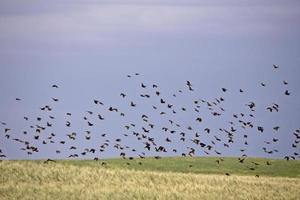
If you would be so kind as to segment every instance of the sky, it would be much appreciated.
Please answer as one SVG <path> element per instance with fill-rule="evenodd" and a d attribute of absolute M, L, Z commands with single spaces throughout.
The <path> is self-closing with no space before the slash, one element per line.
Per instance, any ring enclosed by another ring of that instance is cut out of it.
<path fill-rule="evenodd" d="M 300 54 L 300 2 L 296 0 L 237 1 L 231 0 L 204 1 L 188 0 L 140 0 L 82 1 L 78 0 L 28 1 L 0 0 L 0 122 L 4 122 L 8 125 L 0 125 L 0 149 L 7 159 L 67 158 L 71 154 L 79 154 L 86 148 L 97 148 L 96 154 L 89 153 L 79 158 L 92 158 L 96 156 L 102 158 L 119 156 L 122 150 L 114 149 L 115 139 L 122 138 L 122 145 L 130 147 L 123 150 L 128 155 L 136 156 L 145 151 L 146 155 L 175 156 L 188 151 L 187 147 L 196 148 L 196 156 L 206 156 L 204 150 L 190 141 L 183 143 L 179 140 L 179 133 L 183 131 L 187 133 L 187 139 L 192 138 L 196 132 L 200 134 L 200 140 L 208 145 L 217 136 L 223 139 L 209 155 L 216 156 L 215 150 L 221 152 L 223 156 L 240 156 L 242 148 L 248 156 L 281 158 L 299 151 L 299 146 L 292 148 L 295 138 L 294 131 L 300 128 L 300 92 L 299 94 Z M 255 128 L 243 130 L 236 121 L 237 130 L 234 134 L 235 142 L 228 148 L 223 146 L 227 136 L 218 129 L 223 128 L 230 129 L 228 122 L 234 120 L 231 115 L 250 112 L 246 104 L 253 100 L 256 104 L 255 118 L 251 119 Z M 168 153 L 147 152 L 144 148 L 143 140 L 137 140 L 132 131 L 142 132 L 141 128 L 148 126 L 141 119 L 142 114 L 149 114 L 149 121 L 156 125 L 147 136 L 156 138 L 157 144 L 167 147 Z M 202 99 L 211 102 L 220 97 L 226 98 L 219 107 L 225 108 L 225 112 L 219 117 L 212 116 L 205 103 L 201 104 L 200 113 L 194 112 L 193 100 Z M 174 116 L 165 105 L 160 104 L 152 84 L 157 84 L 163 98 L 174 105 L 178 112 Z M 14 140 L 15 137 L 39 147 L 39 152 L 28 155 L 26 151 L 19 150 L 25 145 Z M 48 121 L 54 125 L 40 134 L 40 140 L 34 140 L 35 129 L 30 129 L 30 125 L 44 125 Z M 111 106 L 117 107 L 125 113 L 125 118 L 106 109 Z M 279 112 L 267 112 L 266 107 L 275 103 L 280 104 Z M 110 139 L 110 145 L 103 153 L 98 150 L 106 139 Z M 70 141 L 66 135 L 72 132 L 77 132 L 77 141 Z M 56 133 L 55 143 L 51 144 L 47 138 L 50 133 Z M 50 112 L 44 112 L 39 109 L 48 104 L 54 109 Z M 162 126 L 177 131 L 172 135 L 161 130 Z M 89 128 L 82 117 L 87 116 L 94 126 Z M 180 129 L 169 123 L 169 118 L 181 124 Z M 168 112 L 163 116 L 153 109 L 153 105 L 158 106 L 158 110 Z M 186 83 L 187 79 L 191 82 L 194 91 L 189 91 Z M 91 140 L 85 140 L 86 130 L 91 131 Z M 244 146 L 243 134 L 248 134 L 247 141 L 249 145 Z M 262 133 L 257 131 L 256 126 L 263 126 L 266 130 Z M 104 105 L 94 105 L 93 99 L 99 99 Z M 134 122 L 136 126 L 126 130 L 124 126 Z M 279 150 L 270 154 L 264 152 L 261 147 L 267 147 L 268 151 Z M 142 98 L 139 94 L 151 94 L 151 99 Z M 97 114 L 103 115 L 106 119 L 100 122 L 97 118 Z M 201 115 L 203 123 L 198 124 L 195 119 Z M 5 136 L 5 128 L 10 128 L 8 140 Z M 210 135 L 203 132 L 208 126 L 211 130 Z M 128 95 L 124 99 L 119 96 L 122 91 Z M 71 121 L 72 127 L 65 127 L 66 121 Z M 276 133 L 272 128 L 277 125 L 281 127 Z M 276 137 L 278 142 L 265 144 Z M 130 106 L 131 100 L 138 105 L 134 108 Z M 181 112 L 180 107 L 187 107 L 187 112 Z M 170 144 L 165 141 L 166 136 L 173 141 Z M 54 120 L 46 119 L 50 115 L 56 116 Z M 35 120 L 39 116 L 43 118 L 42 123 Z M 88 110 L 95 112 L 92 116 L 87 115 Z M 185 129 L 189 126 L 193 126 L 193 132 Z M 78 150 L 70 150 L 69 146 L 76 146 Z M 58 98 L 60 102 L 53 102 L 52 97 Z M 291 95 L 284 95 L 285 90 L 290 91 Z M 66 116 L 66 112 L 72 112 L 72 117 Z M 67 141 L 65 145 L 60 144 L 61 139 Z M 52 88 L 52 84 L 57 84 L 60 88 Z M 273 64 L 279 65 L 278 69 L 273 69 Z M 283 85 L 283 80 L 288 80 L 288 85 Z M 239 91 L 240 87 L 245 91 L 242 95 Z M 42 140 L 47 140 L 47 145 L 42 144 Z M 141 83 L 145 84 L 147 88 L 141 88 Z M 223 87 L 229 89 L 225 92 L 221 91 Z M 265 87 L 260 86 L 261 82 L 266 83 Z M 29 121 L 23 120 L 24 116 L 28 117 Z M 105 133 L 107 138 L 100 137 Z M 171 151 L 177 149 L 177 154 Z M 24 136 L 23 131 L 29 132 Z M 62 151 L 57 155 L 56 150 Z"/>

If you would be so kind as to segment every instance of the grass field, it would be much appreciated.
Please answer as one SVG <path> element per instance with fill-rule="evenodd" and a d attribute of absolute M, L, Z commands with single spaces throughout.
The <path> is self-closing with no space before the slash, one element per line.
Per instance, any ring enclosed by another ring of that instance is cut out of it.
<path fill-rule="evenodd" d="M 300 161 L 268 160 L 272 165 L 266 165 L 266 159 L 261 159 L 249 158 L 242 164 L 238 162 L 236 158 L 226 158 L 219 165 L 214 161 L 218 158 L 170 158 L 156 159 L 148 158 L 143 160 L 137 159 L 131 160 L 117 159 L 94 161 L 85 161 L 63 160 L 55 162 L 44 163 L 44 161 L 0 161 L 0 199 L 300 199 Z M 255 170 L 248 170 L 249 166 L 255 168 Z M 230 176 L 224 174 L 229 172 Z M 259 178 L 254 176 L 259 174 Z"/>

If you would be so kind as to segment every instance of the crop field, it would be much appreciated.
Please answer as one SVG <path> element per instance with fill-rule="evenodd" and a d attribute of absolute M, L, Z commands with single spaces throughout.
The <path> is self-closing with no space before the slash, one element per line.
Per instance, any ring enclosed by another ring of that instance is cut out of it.
<path fill-rule="evenodd" d="M 224 158 L 219 164 L 215 161 L 221 158 L 165 158 L 159 159 L 147 158 L 145 159 L 114 159 L 94 161 L 80 160 L 61 160 L 53 162 L 37 161 L 0 161 L 0 199 L 300 199 L 300 160 L 292 161 L 250 158 L 241 163 L 235 158 Z M 249 168 L 255 168 L 251 171 Z"/>

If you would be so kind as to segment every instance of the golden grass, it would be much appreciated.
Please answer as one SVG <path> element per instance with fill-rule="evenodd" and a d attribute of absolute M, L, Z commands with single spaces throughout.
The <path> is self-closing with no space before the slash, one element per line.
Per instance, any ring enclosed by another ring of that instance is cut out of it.
<path fill-rule="evenodd" d="M 174 199 L 243 199 L 300 199 L 300 178 L 268 177 L 239 176 L 211 175 L 207 175 L 172 172 L 161 172 L 139 171 L 124 169 L 106 169 L 100 166 L 98 167 L 65 165 L 56 163 L 44 164 L 40 162 L 1 161 L 0 164 L 0 199 L 80 199 Z"/>

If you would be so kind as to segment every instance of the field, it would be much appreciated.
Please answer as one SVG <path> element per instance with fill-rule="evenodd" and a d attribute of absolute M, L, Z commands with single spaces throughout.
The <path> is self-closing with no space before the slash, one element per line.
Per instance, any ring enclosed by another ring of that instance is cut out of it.
<path fill-rule="evenodd" d="M 216 162 L 217 158 L 168 158 L 158 159 L 148 158 L 143 160 L 139 159 L 130 160 L 126 159 L 115 159 L 94 161 L 76 160 L 63 160 L 45 163 L 44 161 L 0 161 L 0 199 L 300 199 L 300 161 L 268 160 L 271 165 L 266 165 L 266 159 L 250 158 L 241 163 L 235 158 L 226 158 L 218 164 Z M 255 170 L 249 170 L 252 166 Z"/>

